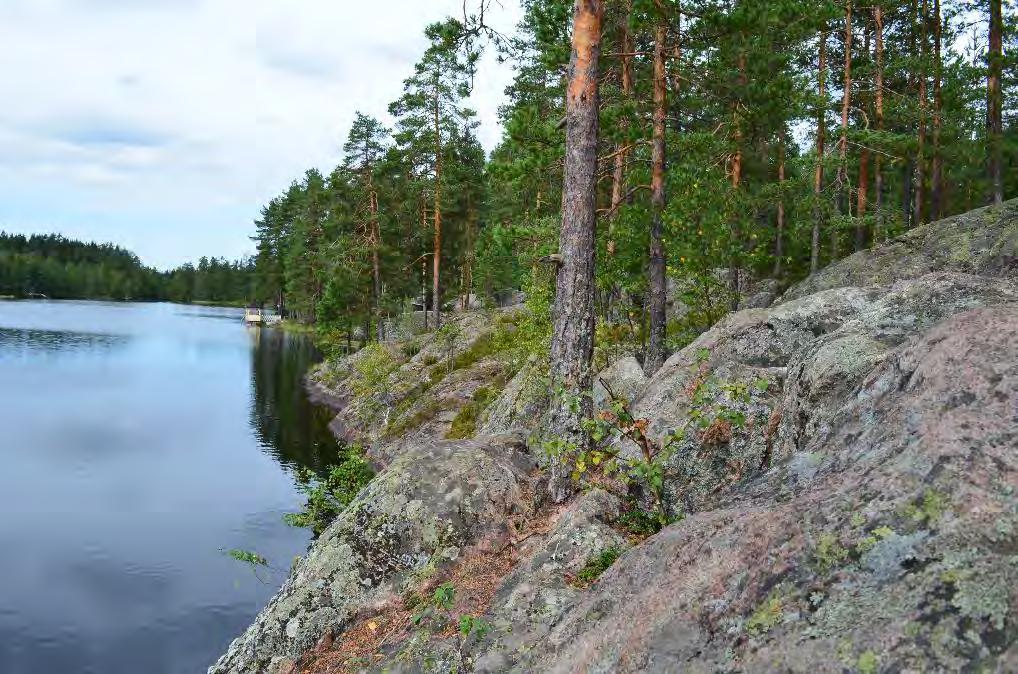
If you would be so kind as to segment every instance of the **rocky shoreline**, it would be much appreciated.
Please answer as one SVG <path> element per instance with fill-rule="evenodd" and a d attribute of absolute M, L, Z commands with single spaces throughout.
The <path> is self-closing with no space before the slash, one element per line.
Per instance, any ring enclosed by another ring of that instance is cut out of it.
<path fill-rule="evenodd" d="M 334 433 L 364 445 L 381 471 L 319 539 L 259 617 L 209 671 L 216 674 L 314 672 L 797 672 L 1018 671 L 1018 228 L 1018 200 L 933 223 L 833 265 L 790 289 L 771 306 L 734 312 L 675 355 L 648 381 L 632 357 L 619 357 L 601 374 L 613 390 L 624 392 L 651 437 L 661 439 L 687 422 L 694 409 L 689 392 L 707 379 L 743 385 L 764 382 L 727 403 L 748 422 L 710 437 L 691 435 L 675 456 L 667 500 L 684 517 L 653 535 L 635 535 L 619 524 L 623 503 L 606 491 L 591 489 L 558 507 L 544 502 L 543 452 L 530 438 L 546 402 L 539 362 L 509 363 L 498 352 L 499 337 L 518 329 L 517 310 L 462 313 L 447 331 L 365 351 L 318 368 L 309 381 L 315 399 L 335 410 Z M 455 589 L 444 622 L 427 620 L 428 601 L 442 587 Z M 592 583 L 576 582 L 586 564 L 609 551 L 619 558 Z"/>

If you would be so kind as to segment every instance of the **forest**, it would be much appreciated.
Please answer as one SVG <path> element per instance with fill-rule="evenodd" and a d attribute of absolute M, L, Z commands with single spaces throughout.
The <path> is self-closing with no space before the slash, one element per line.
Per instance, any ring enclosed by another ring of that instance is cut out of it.
<path fill-rule="evenodd" d="M 89 299 L 194 302 L 222 304 L 243 304 L 255 296 L 256 281 L 253 260 L 231 262 L 224 259 L 202 257 L 197 265 L 185 264 L 166 273 L 144 266 L 135 254 L 112 244 L 87 243 L 68 239 L 58 235 L 17 235 L 0 232 L 0 296 L 19 297 L 44 297 L 54 299 Z"/>
<path fill-rule="evenodd" d="M 756 1 L 724 0 L 620 0 L 574 3 L 569 0 L 523 0 L 524 18 L 511 38 L 484 23 L 490 0 L 465 6 L 465 15 L 426 27 L 428 45 L 389 110 L 394 126 L 358 113 L 338 165 L 327 175 L 312 168 L 264 206 L 257 224 L 257 294 L 289 315 L 325 328 L 383 338 L 386 324 L 425 306 L 424 325 L 440 326 L 443 312 L 465 304 L 494 304 L 509 291 L 523 289 L 538 316 L 566 315 L 590 334 L 602 329 L 635 343 L 649 371 L 729 310 L 762 279 L 773 279 L 781 288 L 825 264 L 928 222 L 1018 193 L 1018 81 L 1016 8 L 1000 0 Z M 477 120 L 467 101 L 482 49 L 494 49 L 516 69 L 500 114 L 504 137 L 488 158 L 476 138 Z M 664 304 L 677 296 L 695 310 L 669 324 Z M 590 295 L 589 306 L 551 306 L 560 300 Z"/>

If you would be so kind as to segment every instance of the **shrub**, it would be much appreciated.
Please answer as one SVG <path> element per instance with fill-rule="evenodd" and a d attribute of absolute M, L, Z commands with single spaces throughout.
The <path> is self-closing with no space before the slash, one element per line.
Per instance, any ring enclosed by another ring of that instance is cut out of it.
<path fill-rule="evenodd" d="M 342 463 L 330 467 L 324 477 L 319 475 L 308 469 L 303 469 L 297 473 L 298 489 L 307 496 L 304 508 L 300 513 L 291 513 L 284 516 L 284 521 L 289 525 L 304 528 L 310 528 L 316 537 L 336 518 L 374 476 L 374 472 L 360 447 L 352 446 L 346 449 Z"/>
<path fill-rule="evenodd" d="M 399 367 L 399 362 L 388 348 L 380 344 L 374 343 L 366 346 L 359 352 L 353 366 L 355 374 L 351 382 L 351 388 L 357 396 L 368 396 L 379 393 L 391 373 Z"/>

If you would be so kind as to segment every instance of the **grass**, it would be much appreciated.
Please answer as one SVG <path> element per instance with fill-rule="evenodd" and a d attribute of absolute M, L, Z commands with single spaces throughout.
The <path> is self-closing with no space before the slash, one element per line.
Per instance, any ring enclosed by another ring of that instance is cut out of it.
<path fill-rule="evenodd" d="M 462 407 L 453 420 L 445 439 L 467 439 L 475 436 L 477 428 L 477 424 L 484 411 L 499 394 L 494 387 L 481 387 L 474 392 L 471 401 Z"/>
<path fill-rule="evenodd" d="M 454 402 L 435 398 L 425 403 L 415 413 L 405 416 L 398 417 L 387 425 L 383 435 L 387 438 L 396 438 L 420 427 L 451 406 Z"/>
<path fill-rule="evenodd" d="M 316 329 L 314 325 L 288 319 L 284 319 L 272 326 L 290 333 L 299 334 L 314 334 Z"/>

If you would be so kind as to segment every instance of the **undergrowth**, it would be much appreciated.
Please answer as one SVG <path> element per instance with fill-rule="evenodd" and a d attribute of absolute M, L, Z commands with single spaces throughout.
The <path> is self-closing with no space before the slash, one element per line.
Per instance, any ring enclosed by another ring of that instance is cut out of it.
<path fill-rule="evenodd" d="M 594 583 L 605 571 L 615 563 L 622 553 L 622 550 L 616 546 L 611 546 L 599 553 L 590 556 L 575 577 L 575 585 L 582 587 L 587 587 Z"/>
<path fill-rule="evenodd" d="M 374 471 L 364 455 L 364 449 L 354 445 L 345 449 L 342 462 L 336 465 L 330 466 L 324 477 L 306 468 L 297 472 L 298 488 L 306 497 L 305 507 L 299 512 L 286 514 L 283 521 L 292 526 L 311 529 L 316 538 L 336 518 L 374 476 Z"/>

